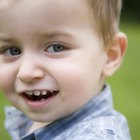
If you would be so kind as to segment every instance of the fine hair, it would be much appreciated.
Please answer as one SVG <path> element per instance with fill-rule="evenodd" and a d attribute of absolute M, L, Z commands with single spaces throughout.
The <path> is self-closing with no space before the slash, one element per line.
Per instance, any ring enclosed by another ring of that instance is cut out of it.
<path fill-rule="evenodd" d="M 95 21 L 96 27 L 99 33 L 103 39 L 103 42 L 106 44 L 112 40 L 114 36 L 119 30 L 119 24 L 120 16 L 122 5 L 122 0 L 88 0 L 89 3 L 93 14 L 92 15 Z"/>

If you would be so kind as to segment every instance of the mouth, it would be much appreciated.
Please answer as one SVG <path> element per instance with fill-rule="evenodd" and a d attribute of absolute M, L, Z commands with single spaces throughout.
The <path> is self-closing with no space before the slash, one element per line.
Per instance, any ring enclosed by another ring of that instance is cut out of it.
<path fill-rule="evenodd" d="M 41 90 L 37 90 L 33 91 L 26 91 L 23 93 L 22 94 L 23 97 L 27 100 L 33 102 L 43 102 L 47 100 L 48 100 L 48 99 L 53 97 L 59 93 L 59 91 L 55 90 L 57 91 L 49 90 L 45 90 L 39 91 Z"/>

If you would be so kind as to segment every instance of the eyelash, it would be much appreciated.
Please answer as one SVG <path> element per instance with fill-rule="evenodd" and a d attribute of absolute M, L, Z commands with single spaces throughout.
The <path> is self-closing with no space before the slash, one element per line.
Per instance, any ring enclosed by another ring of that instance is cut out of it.
<path fill-rule="evenodd" d="M 66 46 L 59 43 L 56 43 L 52 44 L 47 45 L 46 49 L 45 47 L 45 51 L 47 51 L 49 53 L 60 53 L 64 51 L 68 50 L 68 46 L 67 48 Z"/>
<path fill-rule="evenodd" d="M 6 56 L 11 56 L 9 57 L 20 55 L 21 53 L 21 49 L 17 48 L 19 47 L 11 46 L 3 46 L 0 50 L 0 55 L 2 55 L 2 54 Z M 11 52 L 12 50 L 11 49 L 14 49 L 15 53 L 14 51 L 15 54 L 9 54 L 13 52 Z M 7 52 L 8 51 L 10 52 Z M 17 54 L 16 55 L 16 53 L 17 53 Z"/>

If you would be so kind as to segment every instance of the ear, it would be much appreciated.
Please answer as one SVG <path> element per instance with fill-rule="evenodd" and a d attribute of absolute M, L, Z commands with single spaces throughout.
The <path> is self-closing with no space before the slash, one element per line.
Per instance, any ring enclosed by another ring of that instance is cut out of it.
<path fill-rule="evenodd" d="M 107 49 L 107 58 L 106 62 L 104 66 L 103 73 L 104 76 L 107 77 L 112 76 L 112 75 L 120 66 L 122 62 L 124 55 L 126 51 L 127 45 L 127 38 L 125 34 L 120 32 L 116 34 L 112 42 Z"/>

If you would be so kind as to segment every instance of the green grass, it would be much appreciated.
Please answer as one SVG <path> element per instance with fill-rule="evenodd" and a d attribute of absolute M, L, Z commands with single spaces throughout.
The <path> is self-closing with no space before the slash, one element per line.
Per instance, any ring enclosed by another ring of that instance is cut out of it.
<path fill-rule="evenodd" d="M 140 138 L 140 118 L 139 120 L 140 114 L 140 107 L 139 109 L 140 103 L 140 86 L 139 82 L 140 76 L 140 62 L 139 64 L 140 56 L 140 24 L 132 23 L 128 21 L 123 23 L 121 26 L 121 30 L 127 34 L 129 42 L 129 44 L 126 56 L 124 60 L 124 62 L 120 70 L 111 78 L 108 81 L 111 85 L 112 86 L 115 108 L 121 112 L 127 117 L 129 124 L 131 132 L 132 138 L 134 140 L 139 140 Z M 3 94 L 1 92 L 0 97 L 0 137 L 4 140 L 10 140 L 9 136 L 8 135 L 4 129 L 3 123 L 4 121 L 4 117 L 3 108 L 7 103 L 7 102 L 4 98 Z"/>
<path fill-rule="evenodd" d="M 5 132 L 4 125 L 4 114 L 3 109 L 4 111 L 4 106 L 8 104 L 8 103 L 2 93 L 1 91 L 0 94 L 0 140 L 10 140 L 10 138 L 6 131 Z M 12 119 L 12 118 L 11 117 L 11 119 Z"/>

